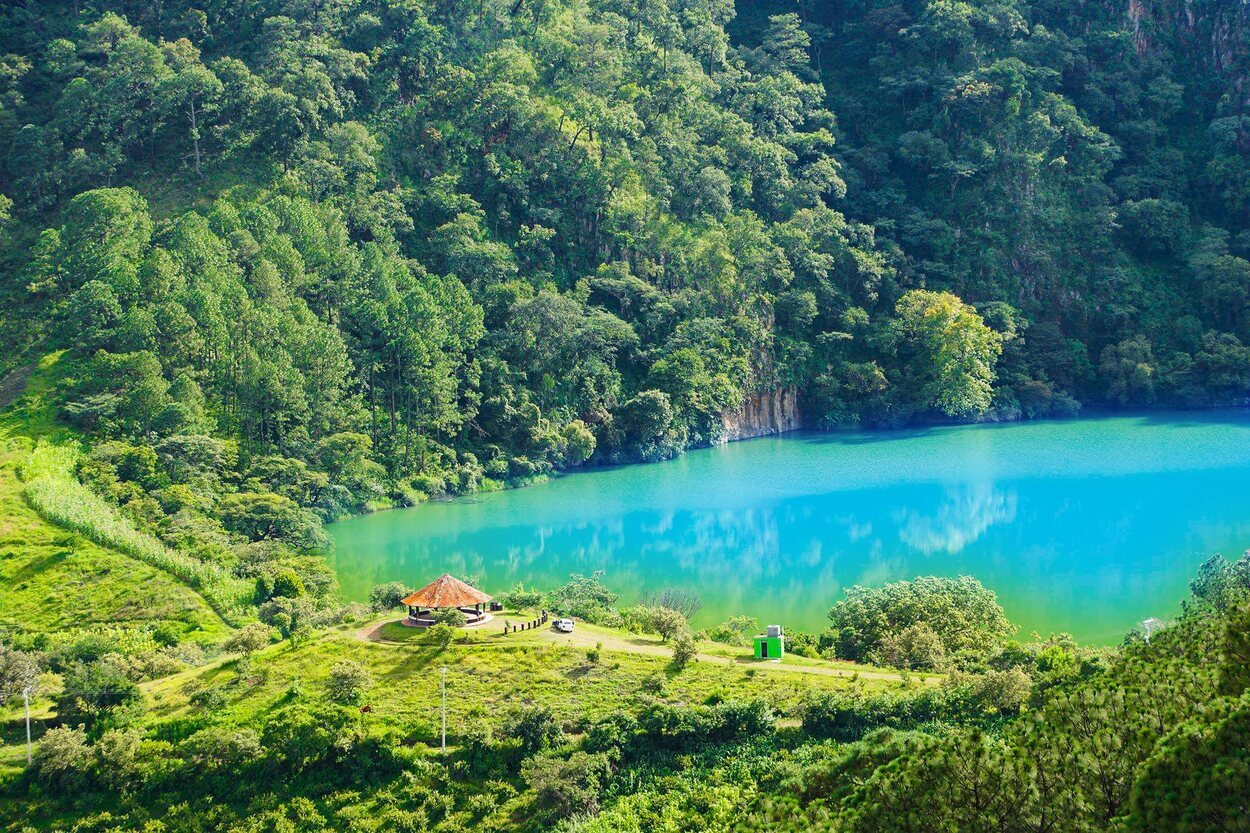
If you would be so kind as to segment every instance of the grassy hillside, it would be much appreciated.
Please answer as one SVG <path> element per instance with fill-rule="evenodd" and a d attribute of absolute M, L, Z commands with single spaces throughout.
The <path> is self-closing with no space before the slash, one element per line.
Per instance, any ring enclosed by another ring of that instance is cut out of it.
<path fill-rule="evenodd" d="M 113 549 L 94 543 L 82 534 L 57 525 L 40 516 L 31 505 L 23 475 L 38 441 L 66 444 L 76 442 L 71 433 L 54 421 L 47 395 L 59 377 L 58 356 L 50 356 L 36 367 L 0 413 L 0 611 L 0 626 L 7 634 L 86 629 L 105 624 L 154 627 L 169 622 L 185 631 L 199 633 L 209 640 L 220 638 L 228 629 L 200 595 L 171 575 Z"/>

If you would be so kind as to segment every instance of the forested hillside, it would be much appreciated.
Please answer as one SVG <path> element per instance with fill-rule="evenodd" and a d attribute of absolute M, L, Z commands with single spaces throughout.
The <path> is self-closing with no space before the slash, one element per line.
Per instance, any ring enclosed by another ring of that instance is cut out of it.
<path fill-rule="evenodd" d="M 65 348 L 55 389 L 59 417 L 110 448 L 94 464 L 100 479 L 144 482 L 118 455 L 159 459 L 163 505 L 134 510 L 152 523 L 200 506 L 176 488 L 206 477 L 210 502 L 290 499 L 323 517 L 532 478 L 573 464 L 657 459 L 724 436 L 723 417 L 753 397 L 794 390 L 810 427 L 1071 414 L 1083 403 L 1208 405 L 1243 401 L 1250 386 L 1250 313 L 1247 16 L 1244 4 L 832 2 L 785 8 L 768 3 L 483 1 L 475 4 L 374 0 L 253 0 L 249 2 L 9 3 L 0 19 L 0 189 L 4 198 L 3 367 L 9 371 Z"/>

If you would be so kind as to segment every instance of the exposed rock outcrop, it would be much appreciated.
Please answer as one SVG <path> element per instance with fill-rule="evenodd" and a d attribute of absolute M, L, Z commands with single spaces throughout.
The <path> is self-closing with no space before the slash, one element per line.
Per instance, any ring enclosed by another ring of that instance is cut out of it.
<path fill-rule="evenodd" d="M 780 390 L 759 392 L 748 394 L 739 409 L 722 413 L 723 432 L 722 441 L 731 441 L 761 436 L 774 435 L 802 428 L 802 421 L 798 403 L 798 396 L 796 388 L 785 388 Z"/>

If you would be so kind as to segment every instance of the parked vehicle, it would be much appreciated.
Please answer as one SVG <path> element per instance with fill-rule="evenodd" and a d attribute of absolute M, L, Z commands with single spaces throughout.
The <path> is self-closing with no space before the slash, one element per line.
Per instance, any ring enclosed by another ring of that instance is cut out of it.
<path fill-rule="evenodd" d="M 563 618 L 554 621 L 554 627 L 559 631 L 565 633 L 572 633 L 574 629 L 574 623 L 572 619 Z"/>

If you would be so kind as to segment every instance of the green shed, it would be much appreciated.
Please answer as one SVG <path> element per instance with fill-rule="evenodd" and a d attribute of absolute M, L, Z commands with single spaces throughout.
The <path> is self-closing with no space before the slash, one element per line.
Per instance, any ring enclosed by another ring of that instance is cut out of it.
<path fill-rule="evenodd" d="M 780 625 L 768 625 L 764 634 L 754 636 L 754 658 L 759 659 L 781 659 L 784 655 L 784 636 Z"/>

